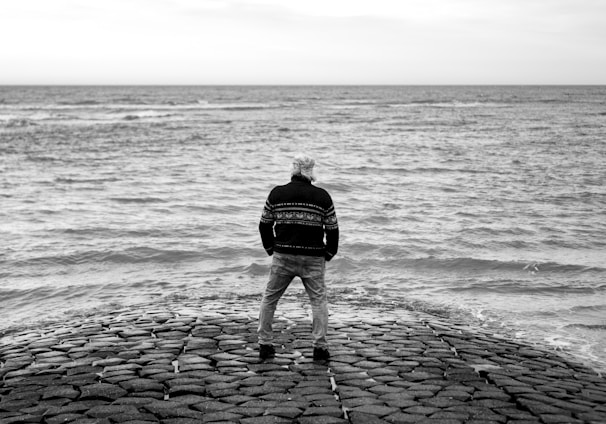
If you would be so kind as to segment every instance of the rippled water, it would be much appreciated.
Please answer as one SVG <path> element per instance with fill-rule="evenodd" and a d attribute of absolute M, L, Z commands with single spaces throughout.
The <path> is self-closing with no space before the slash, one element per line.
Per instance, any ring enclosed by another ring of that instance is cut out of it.
<path fill-rule="evenodd" d="M 606 370 L 606 87 L 0 87 L 0 331 L 97 308 L 115 307 L 175 295 L 207 296 L 261 293 L 270 261 L 261 246 L 256 226 L 269 189 L 288 180 L 290 159 L 295 151 L 308 151 L 317 158 L 319 185 L 329 190 L 336 205 L 342 234 L 339 254 L 329 265 L 327 274 L 332 296 L 391 302 L 400 307 L 420 309 L 565 350 L 601 369 Z"/>

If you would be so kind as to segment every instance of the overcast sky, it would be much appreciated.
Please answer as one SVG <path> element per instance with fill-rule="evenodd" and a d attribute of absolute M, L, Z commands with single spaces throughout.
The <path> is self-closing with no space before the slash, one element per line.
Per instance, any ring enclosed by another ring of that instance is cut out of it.
<path fill-rule="evenodd" d="M 606 84 L 606 0 L 8 0 L 0 0 L 0 84 Z"/>

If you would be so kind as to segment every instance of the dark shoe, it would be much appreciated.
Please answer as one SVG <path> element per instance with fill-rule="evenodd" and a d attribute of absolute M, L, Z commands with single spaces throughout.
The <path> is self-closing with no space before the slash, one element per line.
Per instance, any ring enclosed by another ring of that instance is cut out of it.
<path fill-rule="evenodd" d="M 313 359 L 318 361 L 327 360 L 331 357 L 330 356 L 328 349 L 320 348 L 315 347 L 313 353 Z"/>
<path fill-rule="evenodd" d="M 259 351 L 259 359 L 264 360 L 275 356 L 275 350 L 273 346 L 274 345 L 264 345 L 262 344 L 258 346 L 260 347 Z"/>

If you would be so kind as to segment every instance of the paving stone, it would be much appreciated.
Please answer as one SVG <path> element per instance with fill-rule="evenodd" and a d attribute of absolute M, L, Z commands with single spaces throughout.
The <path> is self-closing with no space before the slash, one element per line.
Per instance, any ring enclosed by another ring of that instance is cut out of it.
<path fill-rule="evenodd" d="M 414 406 L 418 406 L 420 405 L 418 401 L 416 401 L 411 399 L 402 398 L 398 399 L 388 399 L 383 402 L 388 406 L 404 409 Z"/>
<path fill-rule="evenodd" d="M 140 392 L 131 392 L 126 396 L 135 397 L 151 398 L 158 399 L 163 399 L 164 397 L 164 393 L 159 391 L 144 391 Z"/>
<path fill-rule="evenodd" d="M 396 387 L 387 385 L 376 385 L 371 387 L 367 390 L 378 395 L 381 395 L 389 393 L 400 393 L 404 392 L 404 389 L 400 387 Z"/>
<path fill-rule="evenodd" d="M 122 388 L 130 392 L 135 392 L 158 391 L 164 391 L 164 386 L 160 383 L 153 379 L 148 379 L 138 378 L 136 379 L 132 379 L 125 381 L 119 383 Z"/>
<path fill-rule="evenodd" d="M 88 410 L 96 406 L 101 405 L 105 405 L 109 402 L 102 400 L 84 400 L 82 401 L 75 401 L 69 402 L 69 401 L 64 404 L 60 405 L 49 406 L 45 414 L 47 416 L 51 416 L 63 414 L 76 413 L 83 413 Z"/>
<path fill-rule="evenodd" d="M 240 424 L 286 424 L 291 423 L 291 420 L 286 418 L 275 416 L 271 416 L 267 415 L 267 416 L 252 417 L 248 418 L 244 418 L 240 420 Z"/>
<path fill-rule="evenodd" d="M 103 418 L 112 416 L 116 415 L 127 414 L 137 414 L 138 410 L 135 406 L 131 405 L 100 405 L 92 408 L 87 411 L 86 414 L 91 417 L 96 418 Z"/>
<path fill-rule="evenodd" d="M 279 407 L 269 408 L 264 413 L 268 415 L 281 417 L 293 419 L 293 418 L 297 417 L 303 413 L 301 409 L 293 407 L 285 407 L 277 406 Z"/>
<path fill-rule="evenodd" d="M 118 404 L 131 405 L 139 407 L 148 403 L 151 403 L 158 399 L 151 397 L 123 397 L 125 398 L 120 398 L 111 403 L 118 405 Z"/>
<path fill-rule="evenodd" d="M 75 389 L 71 386 L 56 386 L 50 387 L 45 389 L 42 395 L 42 399 L 59 398 L 75 399 L 80 395 L 80 391 Z"/>
<path fill-rule="evenodd" d="M 518 421 L 523 420 L 527 420 L 538 419 L 529 412 L 513 407 L 508 408 L 501 408 L 494 410 L 497 414 L 507 417 L 509 421 L 516 420 Z"/>
<path fill-rule="evenodd" d="M 383 419 L 386 422 L 394 424 L 399 424 L 418 423 L 426 419 L 426 415 L 418 415 L 399 412 L 383 417 Z"/>
<path fill-rule="evenodd" d="M 151 413 L 164 419 L 167 418 L 189 418 L 202 420 L 204 415 L 203 413 L 189 408 L 185 405 L 175 402 L 159 400 L 154 402 L 148 403 L 142 406 L 143 409 Z"/>
<path fill-rule="evenodd" d="M 425 381 L 437 378 L 441 378 L 439 375 L 431 373 L 421 372 L 409 372 L 405 373 L 400 373 L 400 377 L 404 380 L 413 382 L 424 381 Z"/>
<path fill-rule="evenodd" d="M 186 384 L 182 385 L 171 385 L 168 393 L 172 396 L 185 395 L 189 394 L 196 395 L 204 395 L 206 392 L 204 385 Z"/>
<path fill-rule="evenodd" d="M 352 409 L 352 412 L 357 412 L 361 413 L 375 416 L 382 417 L 392 414 L 399 411 L 399 409 L 394 407 L 387 406 L 381 405 L 368 404 L 364 405 L 361 405 Z"/>
<path fill-rule="evenodd" d="M 538 416 L 544 414 L 563 414 L 565 411 L 559 408 L 545 404 L 540 402 L 523 399 L 518 399 L 518 403 L 525 408 L 534 414 Z"/>
<path fill-rule="evenodd" d="M 445 422 L 446 421 L 451 420 L 457 422 L 463 422 L 469 418 L 469 414 L 463 412 L 443 411 L 439 411 L 432 414 L 428 417 L 437 423 L 441 420 Z"/>
<path fill-rule="evenodd" d="M 404 412 L 411 414 L 428 416 L 439 411 L 441 409 L 434 407 L 423 406 L 419 405 L 420 406 L 413 406 L 409 408 L 404 409 L 403 413 Z"/>
<path fill-rule="evenodd" d="M 420 399 L 417 401 L 424 406 L 436 408 L 449 408 L 451 407 L 465 404 L 465 402 L 453 398 L 443 397 L 433 397 Z"/>
<path fill-rule="evenodd" d="M 356 387 L 362 389 L 367 389 L 375 386 L 380 385 L 380 383 L 373 379 L 367 378 L 369 379 L 359 379 L 345 380 L 340 382 L 340 385 L 344 385 Z"/>
<path fill-rule="evenodd" d="M 546 424 L 560 424 L 558 423 L 582 424 L 583 422 L 582 420 L 576 419 L 564 414 L 541 414 L 540 417 L 542 422 Z"/>
<path fill-rule="evenodd" d="M 510 400 L 511 396 L 504 392 L 499 390 L 480 390 L 482 391 L 477 391 L 473 393 L 473 399 L 495 399 L 499 400 L 506 401 Z"/>
<path fill-rule="evenodd" d="M 472 405 L 494 409 L 502 408 L 506 408 L 511 406 L 511 404 L 512 403 L 494 399 L 487 399 L 475 400 L 475 399 L 469 403 Z"/>
<path fill-rule="evenodd" d="M 344 419 L 330 416 L 313 416 L 309 417 L 301 417 L 297 419 L 297 424 L 347 424 L 350 422 Z"/>
<path fill-rule="evenodd" d="M 67 414 L 63 414 L 54 416 L 49 418 L 46 418 L 45 421 L 48 424 L 60 424 L 65 423 L 72 422 L 78 419 L 82 418 L 82 414 L 68 413 Z"/>
<path fill-rule="evenodd" d="M 208 413 L 228 410 L 235 407 L 234 405 L 229 403 L 219 401 L 211 400 L 206 401 L 201 403 L 192 405 L 193 408 L 204 413 Z"/>
<path fill-rule="evenodd" d="M 353 411 L 349 417 L 349 421 L 353 424 L 385 424 L 389 422 L 379 418 L 378 416 L 361 412 Z"/>
<path fill-rule="evenodd" d="M 194 405 L 208 400 L 208 398 L 200 395 L 193 395 L 189 395 L 169 396 L 168 398 L 164 397 L 164 400 L 168 400 L 182 404 L 189 405 Z"/>
<path fill-rule="evenodd" d="M 504 416 L 497 414 L 489 408 L 474 407 L 467 405 L 449 408 L 452 411 L 456 411 L 468 413 L 470 417 L 466 424 L 470 422 L 475 422 L 476 424 L 492 422 L 497 423 L 504 423 L 508 420 Z"/>
<path fill-rule="evenodd" d="M 128 392 L 120 387 L 112 384 L 102 383 L 97 384 L 89 385 L 81 387 L 81 394 L 80 399 L 101 399 L 114 400 L 121 397 L 125 396 Z"/>
<path fill-rule="evenodd" d="M 303 413 L 304 416 L 326 416 L 341 417 L 343 416 L 343 412 L 340 408 L 332 407 L 308 407 Z"/>
<path fill-rule="evenodd" d="M 237 423 L 242 417 L 242 415 L 234 413 L 230 411 L 221 411 L 217 412 L 209 413 L 203 415 L 202 422 L 208 422 Z"/>
<path fill-rule="evenodd" d="M 241 388 L 240 391 L 244 394 L 250 396 L 255 396 L 259 397 L 265 395 L 275 393 L 283 393 L 287 390 L 285 388 L 274 386 L 267 383 L 261 386 L 250 386 Z"/>

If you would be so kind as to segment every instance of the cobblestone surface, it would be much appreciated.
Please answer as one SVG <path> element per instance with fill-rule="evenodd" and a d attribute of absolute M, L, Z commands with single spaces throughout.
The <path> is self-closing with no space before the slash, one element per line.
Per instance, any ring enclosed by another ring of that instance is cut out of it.
<path fill-rule="evenodd" d="M 0 341 L 0 423 L 119 423 L 142 424 L 236 423 L 245 424 L 288 423 L 421 423 L 444 424 L 471 423 L 606 423 L 606 379 L 566 357 L 425 314 L 379 307 L 354 307 L 345 303 L 332 303 L 329 336 L 331 359 L 325 363 L 312 361 L 310 310 L 304 302 L 283 299 L 276 315 L 277 357 L 259 363 L 256 339 L 258 303 L 248 299 L 241 302 L 183 301 L 116 311 L 103 315 L 4 336 Z"/>

